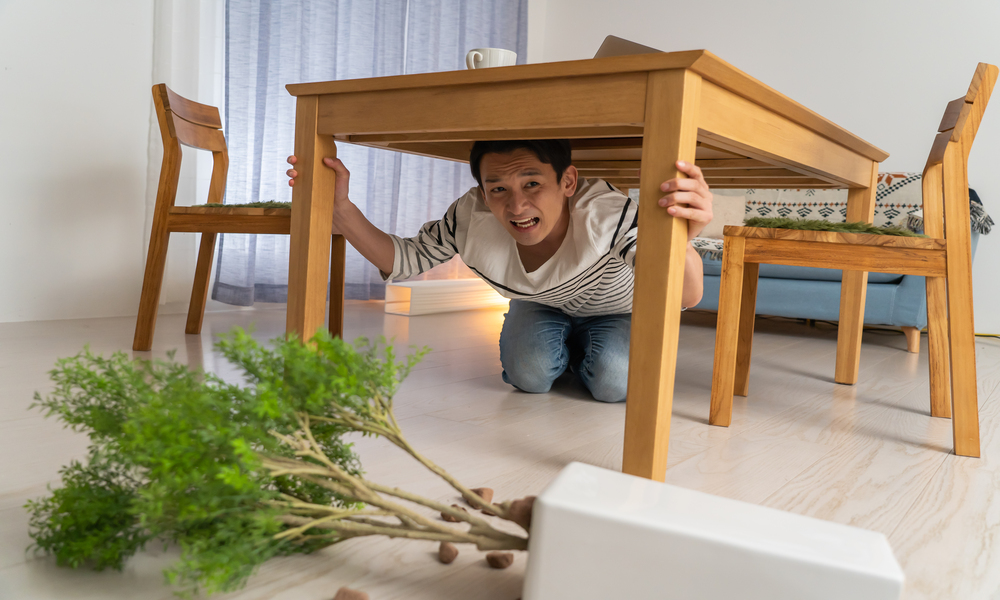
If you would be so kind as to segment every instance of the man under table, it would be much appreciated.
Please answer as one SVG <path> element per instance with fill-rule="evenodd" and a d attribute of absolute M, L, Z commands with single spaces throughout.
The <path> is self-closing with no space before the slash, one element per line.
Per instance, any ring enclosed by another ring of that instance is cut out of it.
<path fill-rule="evenodd" d="M 665 475 L 688 224 L 656 208 L 662 182 L 681 176 L 675 164 L 680 160 L 698 164 L 712 187 L 800 187 L 849 189 L 849 220 L 872 220 L 878 163 L 888 155 L 705 51 L 689 51 L 440 73 L 291 85 L 287 88 L 297 99 L 295 154 L 300 174 L 294 189 L 287 330 L 306 337 L 323 326 L 335 174 L 321 165 L 324 156 L 335 156 L 335 140 L 460 161 L 467 159 L 472 140 L 570 138 L 573 145 L 573 161 L 583 176 L 599 176 L 620 187 L 640 187 L 640 201 L 623 463 L 623 472 L 663 481 Z M 857 378 L 866 273 L 856 272 L 845 278 L 842 296 L 845 316 L 838 339 L 838 382 L 855 383 Z M 343 246 L 335 247 L 334 266 L 344 263 Z M 342 277 L 339 292 L 331 291 L 334 303 L 342 301 Z"/>
<path fill-rule="evenodd" d="M 565 371 L 575 374 L 596 401 L 621 402 L 626 400 L 638 211 L 636 202 L 601 178 L 582 178 L 573 164 L 569 139 L 475 141 L 468 162 L 477 184 L 452 203 L 440 219 L 426 222 L 415 236 L 406 238 L 384 232 L 370 222 L 350 198 L 348 167 L 338 158 L 324 157 L 325 166 L 335 171 L 334 228 L 387 279 L 408 279 L 460 255 L 464 263 L 496 292 L 510 300 L 499 341 L 503 381 L 524 392 L 545 394 Z M 686 176 L 661 183 L 658 205 L 672 216 L 686 218 L 688 243 L 712 220 L 712 194 L 698 166 L 678 160 L 677 167 Z M 681 305 L 691 307 L 700 301 L 703 288 L 703 270 L 699 254 L 690 243 L 686 250 Z M 290 156 L 289 185 L 295 185 L 297 156 Z"/>

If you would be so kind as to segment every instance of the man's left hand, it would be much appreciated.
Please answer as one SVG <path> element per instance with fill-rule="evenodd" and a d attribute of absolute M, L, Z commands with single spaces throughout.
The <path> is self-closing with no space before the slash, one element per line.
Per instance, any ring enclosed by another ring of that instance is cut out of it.
<path fill-rule="evenodd" d="M 696 237 L 713 218 L 712 206 L 713 196 L 700 168 L 693 164 L 683 161 L 677 161 L 676 166 L 688 178 L 676 178 L 663 182 L 659 188 L 666 194 L 659 200 L 659 205 L 666 208 L 672 216 L 688 219 L 688 242 Z"/>

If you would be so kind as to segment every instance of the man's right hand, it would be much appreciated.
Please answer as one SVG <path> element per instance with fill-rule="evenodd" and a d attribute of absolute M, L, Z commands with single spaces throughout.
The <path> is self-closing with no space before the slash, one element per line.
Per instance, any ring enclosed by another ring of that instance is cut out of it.
<path fill-rule="evenodd" d="M 340 159 L 326 157 L 323 161 L 326 167 L 333 169 L 336 174 L 334 205 L 334 213 L 333 234 L 342 234 L 338 222 L 338 215 L 344 213 L 350 203 L 349 197 L 349 184 L 350 174 L 346 167 Z M 285 172 L 289 178 L 289 186 L 294 186 L 295 182 L 295 178 L 300 174 L 292 167 Z M 288 157 L 287 162 L 294 167 L 297 161 L 296 156 L 292 155 Z"/>
<path fill-rule="evenodd" d="M 336 174 L 335 195 L 335 208 L 338 204 L 342 204 L 346 201 L 349 202 L 349 186 L 350 172 L 339 158 L 333 158 L 327 157 L 322 160 L 325 166 L 334 170 Z M 295 178 L 300 174 L 292 167 L 285 172 L 289 178 L 289 186 L 294 186 L 295 182 Z M 297 161 L 296 156 L 292 155 L 288 157 L 287 162 L 294 167 Z"/>
<path fill-rule="evenodd" d="M 374 226 L 348 198 L 350 173 L 340 159 L 327 157 L 323 159 L 324 166 L 334 170 L 336 175 L 334 206 L 333 233 L 343 235 L 356 250 L 382 272 L 391 274 L 394 264 L 395 248 L 391 237 Z M 292 168 L 287 170 L 290 186 L 294 186 L 295 178 L 300 174 Z M 294 155 L 288 157 L 287 162 L 294 167 L 298 159 Z"/>

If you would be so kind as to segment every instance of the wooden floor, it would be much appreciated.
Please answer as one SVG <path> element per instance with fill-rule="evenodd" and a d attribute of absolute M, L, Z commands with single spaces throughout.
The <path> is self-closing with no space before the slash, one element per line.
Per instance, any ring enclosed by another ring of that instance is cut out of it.
<path fill-rule="evenodd" d="M 707 425 L 714 332 L 714 314 L 684 313 L 666 482 L 702 491 L 886 533 L 907 576 L 905 599 L 983 599 L 1000 597 L 1000 345 L 994 340 L 977 341 L 983 459 L 962 458 L 952 455 L 950 421 L 929 417 L 925 335 L 920 357 L 906 353 L 904 336 L 873 332 L 865 334 L 859 385 L 850 387 L 832 383 L 837 332 L 788 321 L 758 320 L 749 398 L 736 398 L 732 427 L 718 428 Z M 536 494 L 571 460 L 620 469 L 624 406 L 595 403 L 574 380 L 560 381 L 550 394 L 531 395 L 518 392 L 501 382 L 497 341 L 504 311 L 492 310 L 414 317 L 384 315 L 381 303 L 348 302 L 346 337 L 386 335 L 401 345 L 431 346 L 433 350 L 405 382 L 396 400 L 399 421 L 411 443 L 470 486 L 492 486 L 500 499 Z M 29 542 L 24 501 L 42 495 L 61 465 L 84 453 L 86 439 L 27 409 L 34 391 L 48 390 L 47 372 L 58 358 L 75 354 L 87 343 L 104 354 L 131 347 L 133 318 L 0 324 L 0 599 L 171 599 L 160 572 L 177 555 L 156 549 L 133 559 L 122 573 L 73 571 L 24 553 Z M 443 566 L 434 559 L 434 543 L 358 539 L 310 556 L 277 559 L 267 564 L 243 591 L 222 598 L 328 600 L 343 584 L 369 592 L 372 599 L 518 599 L 527 558 L 523 553 L 507 571 L 489 570 L 478 551 L 464 548 L 454 565 Z M 153 356 L 177 347 L 176 359 L 222 373 L 228 368 L 211 347 L 214 334 L 254 322 L 260 339 L 276 338 L 284 328 L 283 308 L 208 314 L 202 336 L 184 336 L 184 315 L 160 317 Z M 359 439 L 358 448 L 369 478 L 443 499 L 456 497 L 402 453 L 378 440 Z"/>

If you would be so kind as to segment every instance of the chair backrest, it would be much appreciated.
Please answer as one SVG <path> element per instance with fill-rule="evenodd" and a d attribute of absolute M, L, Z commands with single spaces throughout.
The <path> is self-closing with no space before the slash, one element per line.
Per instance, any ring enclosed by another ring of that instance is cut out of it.
<path fill-rule="evenodd" d="M 945 229 L 947 214 L 955 217 L 953 221 L 964 221 L 964 224 L 953 223 L 953 227 L 968 226 L 968 201 L 967 160 L 998 76 L 998 67 L 985 63 L 979 63 L 967 93 L 948 104 L 942 119 L 923 173 L 923 208 L 925 233 L 934 238 L 949 237 Z"/>
<path fill-rule="evenodd" d="M 213 155 L 213 169 L 208 198 L 208 203 L 221 203 L 224 195 L 228 168 L 228 153 L 218 108 L 191 101 L 177 94 L 161 83 L 153 86 L 152 93 L 164 149 L 157 203 L 162 200 L 172 206 L 176 192 L 181 160 L 181 144 L 193 148 L 211 151 Z"/>

